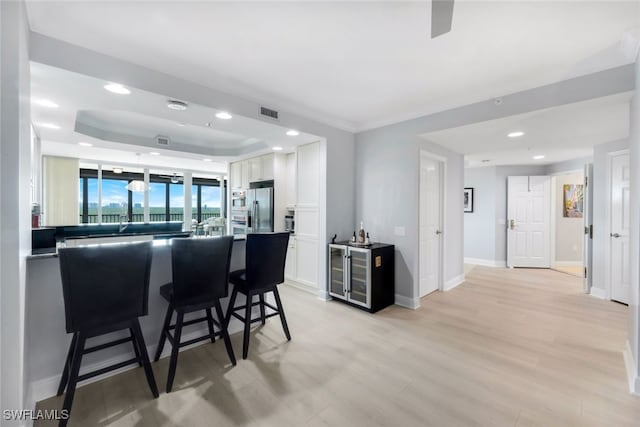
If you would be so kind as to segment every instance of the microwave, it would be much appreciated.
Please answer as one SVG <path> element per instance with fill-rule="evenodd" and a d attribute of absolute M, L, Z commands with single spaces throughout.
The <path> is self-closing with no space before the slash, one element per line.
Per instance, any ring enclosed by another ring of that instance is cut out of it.
<path fill-rule="evenodd" d="M 242 190 L 235 190 L 232 192 L 231 203 L 231 209 L 246 209 L 246 192 Z"/>

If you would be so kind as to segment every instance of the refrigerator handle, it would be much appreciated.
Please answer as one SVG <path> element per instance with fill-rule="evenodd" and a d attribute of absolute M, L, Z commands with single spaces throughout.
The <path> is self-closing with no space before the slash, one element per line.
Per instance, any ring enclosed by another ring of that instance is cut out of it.
<path fill-rule="evenodd" d="M 256 232 L 260 232 L 260 206 L 257 200 L 253 203 L 255 203 L 256 217 L 256 228 L 254 231 Z"/>

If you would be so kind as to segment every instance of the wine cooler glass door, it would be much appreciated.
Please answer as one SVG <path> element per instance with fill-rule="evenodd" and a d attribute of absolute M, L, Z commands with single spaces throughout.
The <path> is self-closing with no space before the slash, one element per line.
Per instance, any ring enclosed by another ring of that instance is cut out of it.
<path fill-rule="evenodd" d="M 370 251 L 366 250 L 359 250 L 350 248 L 348 256 L 349 263 L 350 283 L 348 290 L 349 294 L 349 301 L 366 307 L 370 307 L 370 293 L 369 286 L 370 282 L 369 271 L 369 257 Z"/>
<path fill-rule="evenodd" d="M 329 282 L 329 293 L 333 296 L 344 299 L 346 296 L 346 271 L 345 273 L 347 251 L 345 246 L 335 246 L 329 245 Z"/>

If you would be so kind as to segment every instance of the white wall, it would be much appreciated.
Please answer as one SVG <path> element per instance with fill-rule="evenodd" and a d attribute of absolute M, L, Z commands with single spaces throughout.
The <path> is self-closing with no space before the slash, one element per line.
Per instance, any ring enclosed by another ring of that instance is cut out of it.
<path fill-rule="evenodd" d="M 564 174 L 555 176 L 555 193 L 556 195 L 553 208 L 555 219 L 555 259 L 551 262 L 564 263 L 571 262 L 581 263 L 583 258 L 584 234 L 584 218 L 567 218 L 563 216 L 563 187 L 570 184 L 579 185 L 584 185 L 584 173 L 573 173 L 571 174 Z"/>
<path fill-rule="evenodd" d="M 490 265 L 495 265 L 496 255 L 496 228 L 497 224 L 496 205 L 496 166 L 488 167 L 466 168 L 464 175 L 464 187 L 474 187 L 474 211 L 470 213 L 464 213 L 464 257 L 467 262 Z"/>
<path fill-rule="evenodd" d="M 29 66 L 29 30 L 24 3 L 20 1 L 0 2 L 0 209 L 0 365 L 0 409 L 23 409 L 26 391 L 24 370 L 25 360 L 25 338 L 24 334 L 26 257 L 30 251 L 31 224 L 30 219 L 30 175 L 30 89 Z M 20 425 L 18 422 L 2 421 L 2 425 Z"/>
<path fill-rule="evenodd" d="M 607 213 L 609 196 L 608 179 L 609 170 L 608 163 L 608 154 L 629 148 L 629 142 L 627 139 L 600 144 L 594 147 L 593 178 L 593 237 L 592 294 L 606 296 L 606 280 L 607 274 L 606 260 L 607 254 L 606 250 L 609 239 L 609 227 L 607 221 Z"/>

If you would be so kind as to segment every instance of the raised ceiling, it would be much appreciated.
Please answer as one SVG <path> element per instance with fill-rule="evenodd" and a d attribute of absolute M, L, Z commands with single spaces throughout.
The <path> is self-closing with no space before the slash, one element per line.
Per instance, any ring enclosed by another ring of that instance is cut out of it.
<path fill-rule="evenodd" d="M 468 167 L 525 164 L 549 164 L 593 155 L 593 145 L 601 143 L 627 138 L 629 134 L 629 111 L 632 92 L 619 94 L 551 108 L 426 134 L 421 137 L 464 155 Z M 513 132 L 524 132 L 522 136 L 514 138 L 507 136 Z M 545 157 L 540 159 L 532 158 L 541 155 Z"/>
<path fill-rule="evenodd" d="M 178 111 L 167 108 L 168 97 L 132 88 L 129 95 L 112 94 L 104 89 L 106 81 L 37 63 L 31 63 L 32 120 L 43 142 L 44 153 L 77 157 L 92 160 L 100 159 L 160 166 L 169 166 L 217 172 L 226 171 L 226 162 L 235 158 L 270 152 L 272 147 L 278 146 L 289 152 L 297 145 L 317 141 L 319 137 L 301 132 L 297 137 L 286 136 L 287 128 L 236 115 L 227 121 L 216 118 L 217 110 L 190 103 L 185 111 Z M 38 104 L 42 99 L 56 103 L 58 108 L 50 108 Z M 157 136 L 169 137 L 169 144 L 165 146 L 157 144 Z M 79 146 L 80 142 L 93 144 L 92 147 Z M 55 124 L 59 129 L 47 128 L 46 124 Z M 151 156 L 149 152 L 158 152 L 161 156 Z"/>
<path fill-rule="evenodd" d="M 429 1 L 345 2 L 248 2 L 116 1 L 65 2 L 28 0 L 28 14 L 32 30 L 39 33 L 247 98 L 267 102 L 280 109 L 294 111 L 354 130 L 370 128 L 555 82 L 632 62 L 633 43 L 628 43 L 628 31 L 640 25 L 637 1 L 503 1 L 491 2 L 456 0 L 452 31 L 433 40 L 429 36 Z"/>

